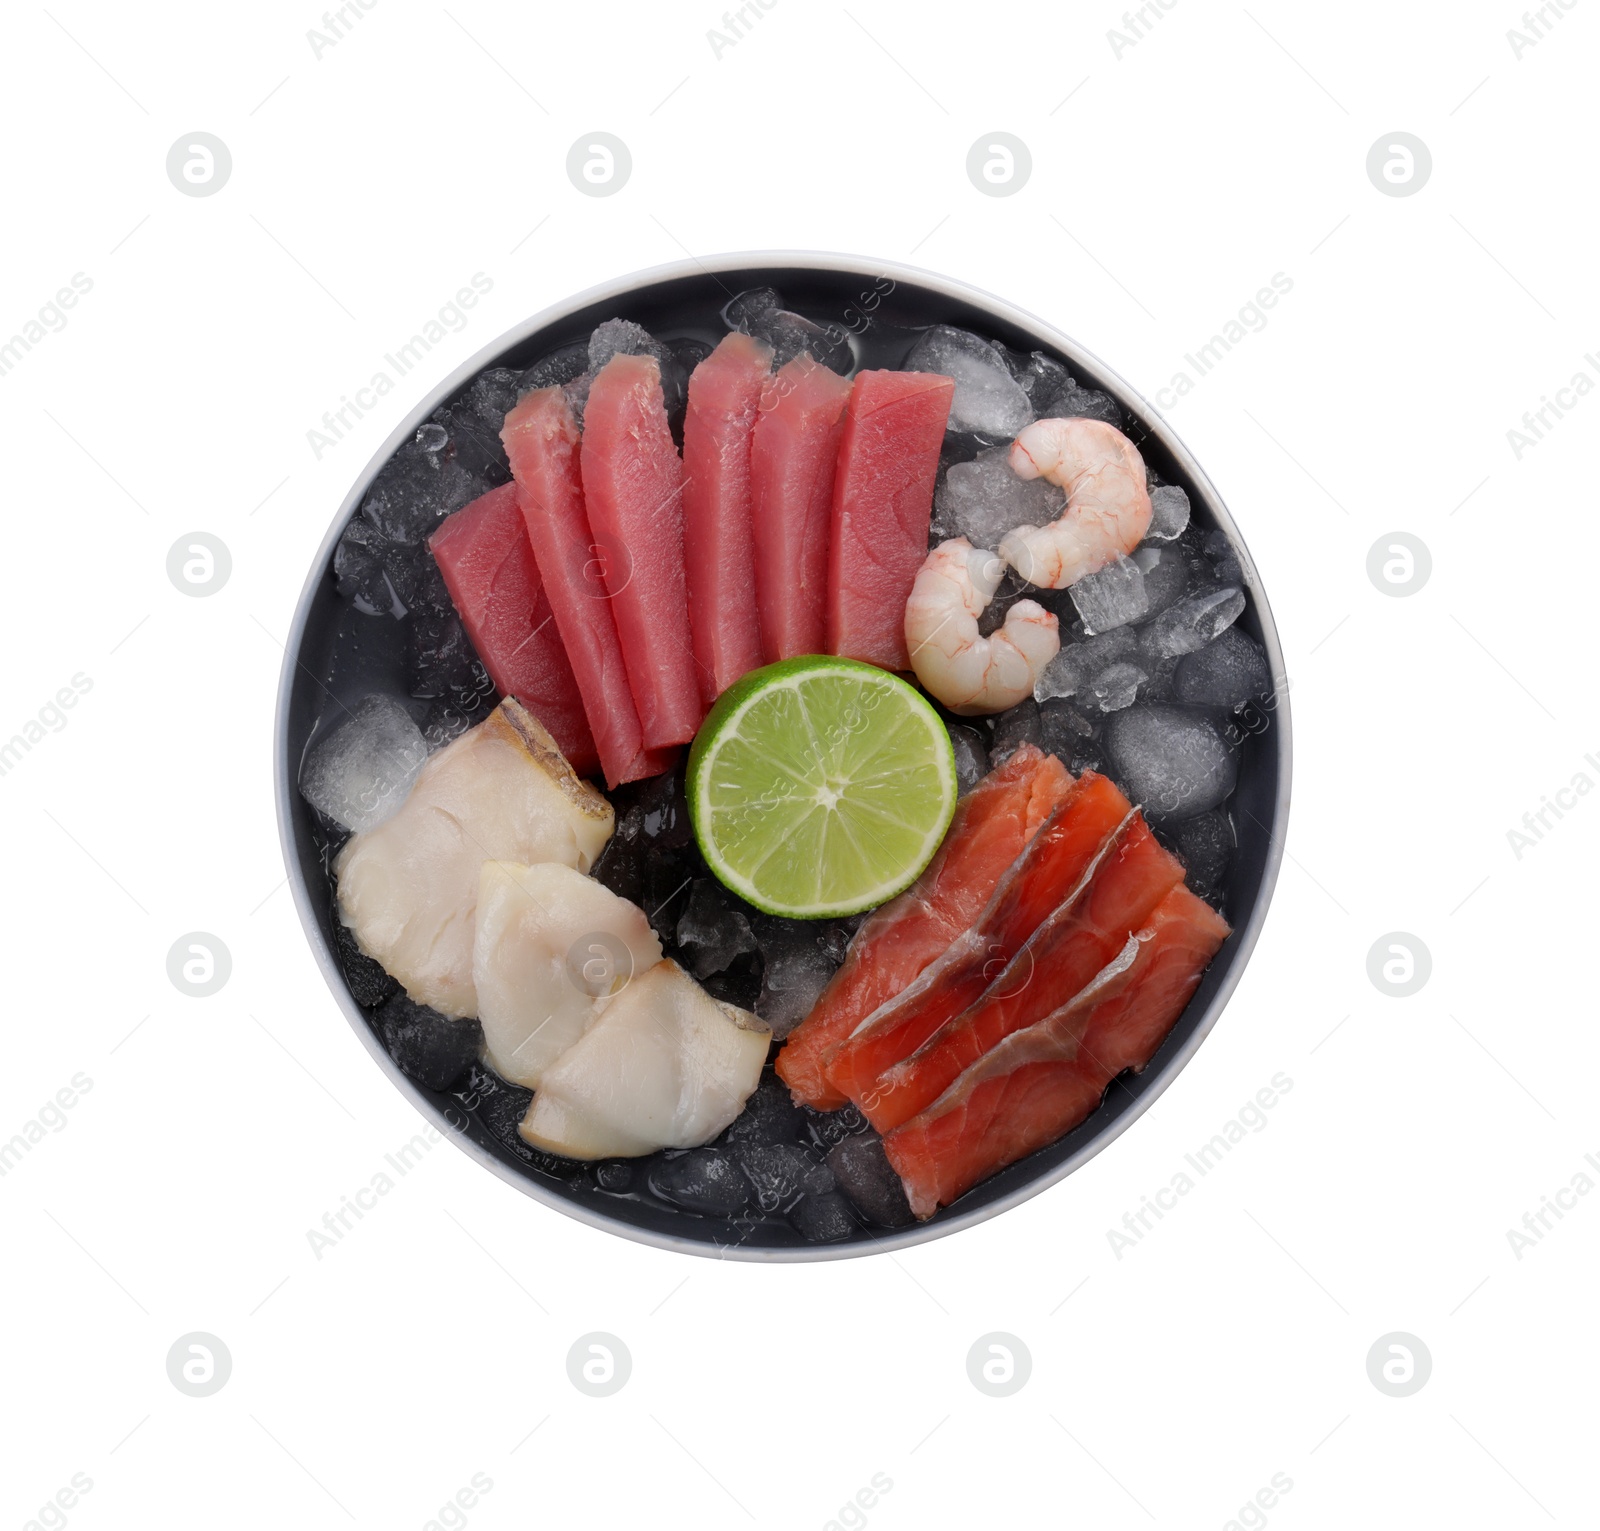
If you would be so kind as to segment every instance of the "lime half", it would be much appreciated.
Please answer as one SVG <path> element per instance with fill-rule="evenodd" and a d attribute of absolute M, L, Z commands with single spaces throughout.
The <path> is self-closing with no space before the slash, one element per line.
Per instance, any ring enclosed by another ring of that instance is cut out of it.
<path fill-rule="evenodd" d="M 699 846 L 713 873 L 731 890 L 767 913 L 801 919 L 843 916 L 879 905 L 908 887 L 931 859 L 952 819 L 958 793 L 951 739 L 937 712 L 916 689 L 881 668 L 830 656 L 801 656 L 753 671 L 724 693 L 705 720 L 689 752 L 687 799 Z"/>

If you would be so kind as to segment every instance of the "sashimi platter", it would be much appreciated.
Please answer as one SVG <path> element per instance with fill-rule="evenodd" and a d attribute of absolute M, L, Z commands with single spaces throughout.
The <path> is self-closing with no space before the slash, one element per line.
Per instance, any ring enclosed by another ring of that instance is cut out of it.
<path fill-rule="evenodd" d="M 697 263 L 587 294 L 491 347 L 427 401 L 360 478 L 312 575 L 290 644 L 279 714 L 279 805 L 292 882 L 322 968 L 367 1045 L 438 1125 L 507 1179 L 593 1224 L 674 1248 L 766 1260 L 889 1249 L 994 1215 L 1069 1172 L 1129 1124 L 1197 1048 L 1237 980 L 1271 897 L 1288 801 L 1288 725 L 1281 657 L 1256 573 L 1221 502 L 1170 430 L 1092 357 L 1020 311 L 941 278 L 818 257 Z"/>

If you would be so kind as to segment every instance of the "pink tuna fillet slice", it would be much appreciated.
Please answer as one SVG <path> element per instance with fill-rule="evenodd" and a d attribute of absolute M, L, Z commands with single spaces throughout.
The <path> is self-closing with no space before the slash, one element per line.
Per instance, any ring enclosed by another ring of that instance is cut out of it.
<path fill-rule="evenodd" d="M 491 679 L 502 696 L 514 696 L 549 730 L 575 772 L 589 776 L 598 768 L 598 758 L 578 686 L 542 586 L 515 485 L 510 482 L 491 491 L 444 519 L 428 542 L 459 615 Z"/>
<path fill-rule="evenodd" d="M 667 422 L 658 362 L 651 356 L 618 354 L 595 375 L 585 407 L 580 459 L 585 500 L 596 544 L 604 549 L 603 566 L 625 665 L 647 750 L 665 748 L 692 740 L 705 713 L 690 636 L 684 554 L 682 465 Z"/>
<path fill-rule="evenodd" d="M 834 487 L 828 597 L 828 644 L 830 652 L 901 671 L 910 665 L 904 634 L 904 612 L 914 579 L 927 555 L 933 494 L 954 387 L 952 379 L 934 374 L 875 370 L 859 373 L 849 403 Z"/>
<path fill-rule="evenodd" d="M 545 593 L 577 682 L 608 786 L 661 773 L 671 764 L 671 752 L 646 751 L 609 600 L 598 570 L 597 555 L 586 512 L 579 473 L 577 424 L 559 387 L 530 392 L 507 416 L 501 433 L 519 492 L 519 501 Z"/>
<path fill-rule="evenodd" d="M 685 566 L 692 637 L 703 701 L 708 705 L 743 675 L 763 663 L 752 539 L 752 485 L 751 452 L 761 393 L 771 369 L 772 348 L 741 332 L 732 332 L 695 369 L 689 380 L 683 445 Z"/>
<path fill-rule="evenodd" d="M 804 353 L 777 371 L 764 392 L 752 447 L 753 512 L 756 577 L 763 650 L 766 662 L 825 651 L 828 564 L 834 471 L 851 384 Z"/>

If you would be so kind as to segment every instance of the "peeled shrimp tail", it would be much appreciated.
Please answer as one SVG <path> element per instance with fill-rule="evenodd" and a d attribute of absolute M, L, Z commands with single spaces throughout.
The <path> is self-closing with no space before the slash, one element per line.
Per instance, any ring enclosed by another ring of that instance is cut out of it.
<path fill-rule="evenodd" d="M 989 604 L 1004 572 L 1000 559 L 990 551 L 973 548 L 964 537 L 948 540 L 929 554 L 917 576 L 906 609 L 905 634 L 913 668 L 924 687 L 951 710 L 964 716 L 1002 711 L 1031 694 L 1040 674 L 1059 650 L 1058 619 L 1031 599 L 1013 603 L 1001 628 L 987 637 L 979 635 L 978 619 Z"/>
<path fill-rule="evenodd" d="M 1026 523 L 1013 529 L 1000 543 L 998 556 L 1031 585 L 1063 589 L 1133 550 L 1148 530 L 1152 513 L 1142 458 L 1130 439 L 1104 421 L 1076 418 L 1037 420 L 1017 435 L 1008 458 L 1012 471 L 1025 481 L 1042 477 L 1067 491 L 1067 505 L 1061 517 L 1043 528 Z"/>

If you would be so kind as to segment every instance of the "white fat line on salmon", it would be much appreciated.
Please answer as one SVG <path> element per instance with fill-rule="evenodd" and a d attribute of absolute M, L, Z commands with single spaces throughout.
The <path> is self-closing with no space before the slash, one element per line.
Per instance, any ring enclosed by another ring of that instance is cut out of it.
<path fill-rule="evenodd" d="M 464 330 L 468 322 L 467 312 L 493 289 L 493 279 L 480 270 L 401 345 L 382 357 L 388 367 L 376 369 L 365 384 L 342 396 L 339 408 L 325 412 L 319 426 L 306 431 L 306 439 L 317 461 L 328 450 L 340 443 L 399 381 L 425 359 L 430 351 L 449 337 Z"/>
<path fill-rule="evenodd" d="M 1179 0 L 1148 0 L 1148 2 L 1122 14 L 1121 29 L 1113 28 L 1107 31 L 1106 38 L 1116 61 L 1120 62 L 1123 54 L 1154 30 L 1156 24 L 1166 19 L 1165 13 L 1175 8 Z"/>
<path fill-rule="evenodd" d="M 1538 1207 L 1523 1214 L 1521 1222 L 1523 1232 L 1513 1228 L 1506 1230 L 1507 1242 L 1519 1263 L 1527 1250 L 1534 1249 L 1565 1215 L 1579 1207 L 1579 1198 L 1587 1195 L 1595 1188 L 1596 1182 L 1586 1170 L 1579 1170 L 1573 1174 L 1567 1184 L 1559 1188 L 1551 1195 L 1542 1195 Z M 1583 1156 L 1587 1165 L 1600 1175 L 1600 1157 L 1590 1151 Z"/>
<path fill-rule="evenodd" d="M 80 297 L 92 290 L 94 281 L 80 270 L 72 276 L 69 284 L 60 288 L 53 298 L 42 304 L 33 317 L 24 322 L 9 338 L 0 343 L 0 377 L 11 372 L 34 346 L 40 344 L 52 333 L 57 333 L 66 327 L 68 320 L 66 312 L 76 305 Z"/>
<path fill-rule="evenodd" d="M 341 1196 L 338 1207 L 323 1214 L 321 1230 L 312 1227 L 305 1232 L 309 1245 L 319 1263 L 326 1252 L 336 1247 L 366 1213 L 376 1209 L 380 1199 L 394 1190 L 398 1179 L 404 1179 L 443 1137 L 436 1128 L 431 1127 L 415 1135 L 393 1152 L 384 1154 L 385 1163 L 396 1172 L 393 1178 L 384 1170 L 372 1175 L 367 1183 L 349 1195 Z"/>
<path fill-rule="evenodd" d="M 1507 430 L 1506 439 L 1515 459 L 1520 461 L 1525 452 L 1541 443 L 1567 413 L 1576 407 L 1579 400 L 1595 389 L 1595 380 L 1588 371 L 1578 368 L 1567 383 L 1554 390 L 1554 397 L 1542 393 L 1540 408 L 1523 413 L 1520 425 Z M 1600 376 L 1600 356 L 1586 352 L 1581 359 Z"/>
<path fill-rule="evenodd" d="M 1556 789 L 1553 794 L 1541 794 L 1541 806 L 1522 815 L 1522 829 L 1512 828 L 1506 832 L 1507 841 L 1515 860 L 1521 860 L 1525 852 L 1534 848 L 1555 825 L 1560 820 L 1579 805 L 1580 799 L 1595 789 L 1595 778 L 1580 769 L 1571 778 L 1568 784 Z M 1600 760 L 1593 754 L 1586 754 L 1583 761 L 1600 777 Z"/>
<path fill-rule="evenodd" d="M 330 11 L 325 11 L 321 17 L 322 29 L 308 29 L 306 36 L 315 60 L 320 62 L 323 54 L 335 46 L 353 31 L 358 23 L 365 20 L 364 13 L 375 8 L 379 0 L 352 0 Z"/>
<path fill-rule="evenodd" d="M 1565 20 L 1564 12 L 1573 10 L 1578 0 L 1551 0 L 1522 14 L 1522 30 L 1515 28 L 1508 29 L 1506 36 L 1515 60 L 1520 63 L 1525 52 L 1534 47 L 1554 30 L 1555 24 Z"/>
<path fill-rule="evenodd" d="M 1168 384 L 1155 391 L 1154 398 L 1159 409 L 1170 410 L 1197 386 L 1197 381 L 1215 369 L 1227 355 L 1253 333 L 1260 333 L 1268 324 L 1267 311 L 1277 306 L 1279 300 L 1293 290 L 1294 280 L 1282 271 L 1278 271 L 1245 303 L 1203 344 L 1183 357 L 1190 370 L 1177 369 Z"/>
<path fill-rule="evenodd" d="M 719 63 L 724 52 L 735 46 L 755 29 L 755 23 L 765 19 L 764 13 L 774 9 L 779 0 L 749 0 L 749 2 L 721 16 L 722 30 L 714 28 L 708 30 L 706 36 L 714 57 Z"/>
<path fill-rule="evenodd" d="M 1180 1201 L 1223 1162 L 1235 1145 L 1264 1130 L 1269 1124 L 1267 1113 L 1295 1087 L 1291 1077 L 1279 1071 L 1206 1142 L 1183 1157 L 1189 1169 L 1180 1170 L 1152 1194 L 1142 1196 L 1139 1207 L 1123 1214 L 1121 1229 L 1108 1228 L 1105 1235 L 1118 1262 L 1139 1243 L 1166 1214 L 1176 1209 Z"/>

